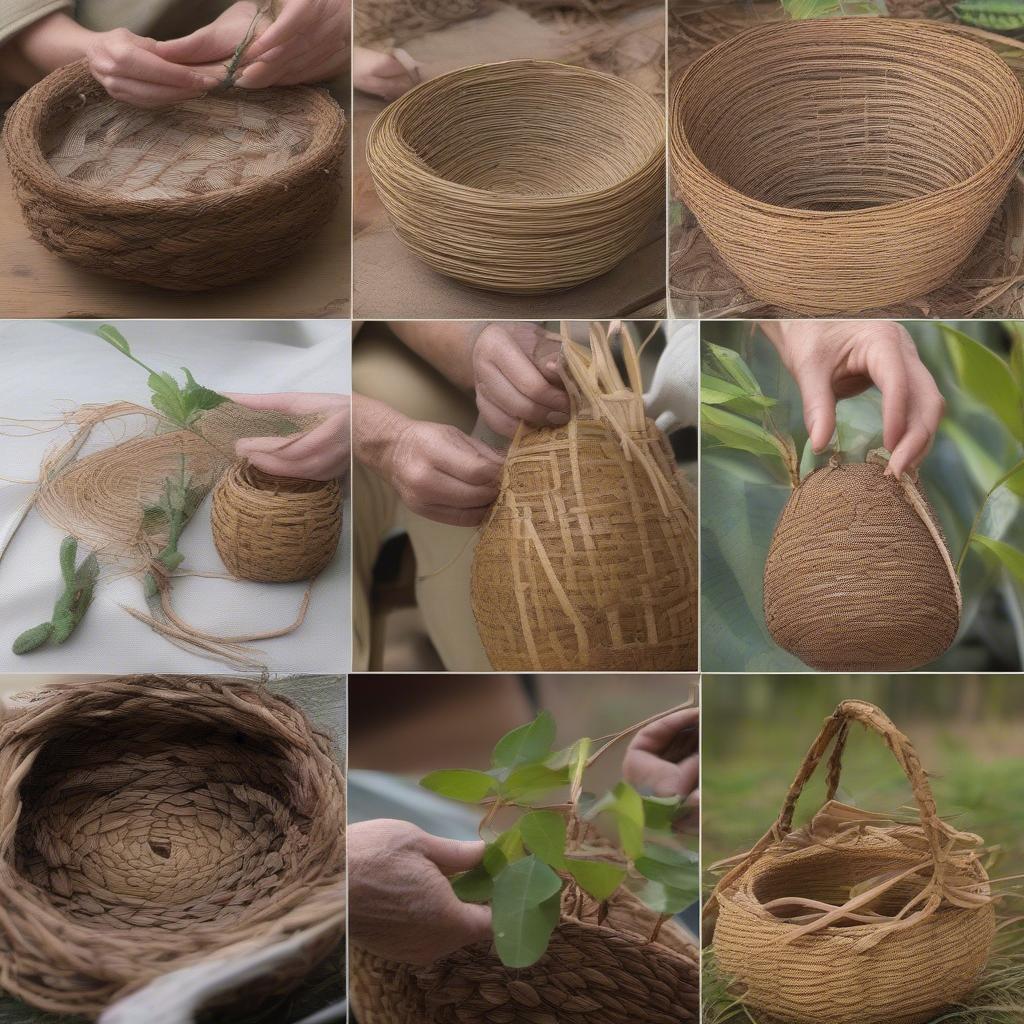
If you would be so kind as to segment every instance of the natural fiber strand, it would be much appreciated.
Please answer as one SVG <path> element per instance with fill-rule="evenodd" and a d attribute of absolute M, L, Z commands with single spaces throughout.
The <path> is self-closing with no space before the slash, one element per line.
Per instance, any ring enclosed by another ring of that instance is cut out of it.
<path fill-rule="evenodd" d="M 488 0 L 366 0 L 354 6 L 354 37 L 359 45 L 369 45 L 387 40 L 397 44 L 415 37 L 485 13 L 489 5 Z"/>

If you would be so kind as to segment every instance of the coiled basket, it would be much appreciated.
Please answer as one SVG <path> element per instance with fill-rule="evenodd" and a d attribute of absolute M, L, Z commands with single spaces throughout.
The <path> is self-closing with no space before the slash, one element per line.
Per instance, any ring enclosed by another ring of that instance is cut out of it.
<path fill-rule="evenodd" d="M 157 110 L 143 110 L 112 100 L 81 61 L 55 71 L 27 92 L 7 115 L 2 140 L 26 223 L 33 237 L 57 255 L 102 274 L 173 290 L 203 290 L 238 282 L 267 271 L 293 257 L 327 221 L 341 194 L 345 117 L 337 103 L 323 90 L 303 87 L 249 91 L 237 89 Z"/>
<path fill-rule="evenodd" d="M 947 25 L 879 18 L 842 18 L 788 22 L 754 28 L 711 48 L 673 81 L 670 102 L 670 147 L 676 189 L 719 254 L 754 297 L 808 315 L 861 311 L 920 296 L 948 281 L 978 243 L 1010 187 L 1024 144 L 1024 92 L 1008 66 L 989 48 Z"/>
<path fill-rule="evenodd" d="M 713 924 L 713 944 L 719 968 L 743 990 L 742 1000 L 755 1011 L 796 1024 L 923 1024 L 945 1007 L 964 1000 L 976 986 L 990 956 L 996 925 L 990 884 L 976 851 L 981 839 L 955 830 L 939 818 L 927 776 L 910 742 L 880 710 L 867 702 L 848 700 L 840 704 L 809 751 L 772 828 L 717 885 L 705 913 Z M 910 825 L 835 802 L 850 725 L 859 722 L 882 737 L 911 783 L 920 818 Z M 825 804 L 806 829 L 793 830 L 793 814 L 801 791 L 832 744 Z"/>
<path fill-rule="evenodd" d="M 516 60 L 464 68 L 425 82 L 386 108 L 374 122 L 367 138 L 367 159 L 378 193 L 404 245 L 435 270 L 464 283 L 495 292 L 533 294 L 560 291 L 605 273 L 637 248 L 664 202 L 664 117 L 656 101 L 631 83 L 583 68 L 537 60 Z"/>
<path fill-rule="evenodd" d="M 351 1001 L 361 1024 L 625 1024 L 680 1024 L 699 1020 L 698 954 L 683 932 L 671 920 L 665 922 L 652 940 L 659 918 L 626 893 L 613 896 L 605 920 L 598 924 L 598 907 L 585 897 L 581 904 L 568 893 L 563 898 L 563 914 L 545 955 L 533 967 L 514 970 L 504 967 L 487 942 L 458 951 L 425 968 L 388 962 L 353 945 L 350 958 Z"/>
<path fill-rule="evenodd" d="M 95 1017 L 111 1002 L 165 974 L 205 960 L 276 943 L 289 934 L 320 930 L 313 959 L 282 965 L 248 990 L 255 1001 L 290 990 L 339 943 L 344 931 L 344 783 L 331 740 L 286 699 L 231 679 L 144 676 L 50 685 L 7 714 L 0 726 L 0 965 L 4 990 L 47 1012 Z"/>
<path fill-rule="evenodd" d="M 211 525 L 216 548 L 229 572 L 237 578 L 261 582 L 292 582 L 313 578 L 329 565 L 334 556 L 340 535 L 342 494 L 338 480 L 316 481 L 272 476 L 244 463 L 237 463 L 226 471 L 214 489 L 211 510 Z"/>

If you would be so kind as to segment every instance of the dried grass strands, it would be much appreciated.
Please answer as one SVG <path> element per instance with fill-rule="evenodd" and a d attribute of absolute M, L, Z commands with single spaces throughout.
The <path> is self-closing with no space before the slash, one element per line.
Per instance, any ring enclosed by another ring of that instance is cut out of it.
<path fill-rule="evenodd" d="M 354 39 L 360 46 L 389 39 L 399 43 L 409 39 L 482 14 L 490 4 L 485 0 L 366 0 L 354 6 Z"/>
<path fill-rule="evenodd" d="M 343 165 L 345 117 L 335 101 L 323 90 L 301 87 L 209 95 L 161 110 L 142 110 L 111 100 L 81 61 L 54 72 L 27 92 L 6 116 L 2 140 L 26 223 L 35 238 L 54 253 L 96 272 L 174 290 L 202 290 L 238 282 L 287 261 L 327 222 L 340 194 Z"/>
<path fill-rule="evenodd" d="M 311 959 L 320 960 L 336 946 L 344 932 L 344 781 L 331 740 L 289 701 L 235 679 L 142 676 L 49 686 L 6 714 L 0 724 L 0 964 L 5 990 L 46 1011 L 95 1017 L 111 1002 L 168 972 L 217 956 L 253 951 L 294 933 L 320 930 Z M 310 959 L 287 963 L 247 990 L 253 1001 L 287 991 L 305 978 Z"/>
<path fill-rule="evenodd" d="M 518 60 L 461 69 L 421 84 L 385 109 L 374 122 L 367 138 L 367 159 L 379 195 L 403 243 L 432 268 L 459 281 L 487 290 L 513 294 L 539 294 L 564 290 L 610 270 L 637 247 L 664 204 L 664 118 L 657 102 L 630 83 L 582 68 L 545 61 Z"/>
<path fill-rule="evenodd" d="M 927 22 L 855 18 L 791 22 L 752 29 L 714 47 L 674 80 L 671 91 L 670 144 L 676 187 L 722 258 L 754 297 L 808 315 L 861 311 L 920 296 L 945 283 L 973 251 L 1008 190 L 1024 145 L 1024 91 L 1003 61 L 966 34 Z"/>
<path fill-rule="evenodd" d="M 991 886 L 977 853 L 979 837 L 957 831 L 940 819 L 927 776 L 911 743 L 879 709 L 865 702 L 848 699 L 840 704 L 805 757 L 775 823 L 750 852 L 737 859 L 718 884 L 705 910 L 718 964 L 745 987 L 744 1002 L 753 1009 L 799 1024 L 922 1024 L 943 1007 L 963 1000 L 977 984 L 988 960 L 996 928 Z M 880 735 L 910 781 L 920 819 L 916 824 L 896 823 L 835 801 L 850 724 L 858 722 Z M 793 830 L 794 809 L 803 789 L 831 747 L 825 804 L 806 829 Z"/>
<path fill-rule="evenodd" d="M 493 667 L 498 670 L 684 670 L 696 667 L 696 516 L 665 437 L 645 416 L 638 360 L 630 339 L 622 334 L 629 382 L 621 378 L 612 356 L 609 336 L 603 324 L 593 323 L 589 349 L 573 343 L 562 328 L 565 377 L 573 406 L 569 425 L 562 427 L 519 429 L 507 455 L 499 496 L 480 535 L 473 559 L 471 590 L 473 610 L 481 640 Z"/>

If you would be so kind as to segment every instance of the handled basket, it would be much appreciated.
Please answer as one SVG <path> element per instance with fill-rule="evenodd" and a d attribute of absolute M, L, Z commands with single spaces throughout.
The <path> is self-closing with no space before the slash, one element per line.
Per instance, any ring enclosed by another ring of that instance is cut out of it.
<path fill-rule="evenodd" d="M 634 84 L 590 70 L 547 61 L 517 60 L 460 69 L 425 82 L 387 107 L 374 122 L 367 137 L 367 159 L 379 195 L 403 243 L 433 269 L 464 283 L 492 291 L 514 294 L 536 294 L 560 291 L 605 273 L 636 249 L 664 204 L 664 117 L 657 103 Z"/>
<path fill-rule="evenodd" d="M 995 932 L 995 914 L 988 878 L 975 850 L 981 839 L 955 830 L 939 818 L 927 776 L 911 743 L 877 707 L 859 700 L 842 701 L 809 751 L 771 829 L 719 882 L 704 913 L 713 927 L 713 945 L 719 965 L 744 988 L 744 1001 L 753 1009 L 793 1024 L 922 1024 L 944 1006 L 961 1001 L 975 988 L 988 960 Z M 920 822 L 906 825 L 835 801 L 850 724 L 858 721 L 881 736 L 911 782 Z M 793 829 L 794 808 L 804 786 L 834 742 L 828 768 L 826 802 L 807 828 Z"/>
<path fill-rule="evenodd" d="M 951 27 L 926 22 L 873 18 L 842 18 L 788 22 L 752 28 L 708 50 L 672 82 L 670 107 L 670 146 L 676 188 L 718 253 L 755 298 L 807 315 L 857 312 L 920 296 L 948 281 L 978 243 L 1011 185 L 1024 145 L 1024 92 L 1008 66 L 986 46 Z"/>
<path fill-rule="evenodd" d="M 344 780 L 330 740 L 288 700 L 232 679 L 143 676 L 51 685 L 6 716 L 0 726 L 0 962 L 4 990 L 43 1010 L 95 1017 L 112 1002 L 163 975 L 210 958 L 252 952 L 299 932 L 318 935 L 308 955 L 279 965 L 247 990 L 254 1001 L 291 990 L 338 944 L 344 932 Z"/>
<path fill-rule="evenodd" d="M 7 115 L 2 140 L 24 217 L 32 236 L 55 254 L 98 273 L 172 290 L 203 290 L 238 282 L 265 272 L 291 258 L 326 224 L 341 194 L 345 116 L 325 90 L 301 87 L 208 95 L 160 110 L 142 110 L 111 99 L 82 61 L 57 70 L 26 92 Z"/>

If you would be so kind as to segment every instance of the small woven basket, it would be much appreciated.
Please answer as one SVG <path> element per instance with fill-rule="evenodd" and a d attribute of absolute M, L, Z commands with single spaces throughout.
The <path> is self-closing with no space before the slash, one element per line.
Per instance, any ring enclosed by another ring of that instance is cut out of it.
<path fill-rule="evenodd" d="M 677 1024 L 699 1020 L 697 952 L 673 921 L 664 922 L 655 941 L 650 940 L 659 918 L 626 894 L 614 896 L 607 918 L 599 924 L 596 904 L 568 893 L 563 899 L 563 914 L 545 955 L 533 967 L 513 970 L 503 966 L 487 942 L 457 952 L 424 969 L 385 961 L 354 946 L 351 951 L 350 984 L 352 1003 L 361 1024 Z"/>
<path fill-rule="evenodd" d="M 0 967 L 4 990 L 48 1012 L 96 1017 L 107 1005 L 160 976 L 205 960 L 271 945 L 293 933 L 315 931 L 321 935 L 311 958 L 283 965 L 249 988 L 254 1001 L 286 992 L 305 979 L 312 965 L 334 950 L 344 934 L 344 781 L 331 742 L 288 700 L 231 679 L 145 676 L 51 685 L 8 713 L 0 724 Z"/>
<path fill-rule="evenodd" d="M 1024 92 L 1008 66 L 986 46 L 951 27 L 925 22 L 875 18 L 842 18 L 787 22 L 753 28 L 708 50 L 672 82 L 670 107 L 670 146 L 676 188 L 719 254 L 753 297 L 809 316 L 874 309 L 925 294 L 948 281 L 977 245 L 1011 185 L 1024 144 Z"/>
<path fill-rule="evenodd" d="M 340 535 L 342 494 L 338 480 L 314 481 L 271 476 L 243 463 L 237 463 L 226 471 L 214 489 L 212 500 L 211 523 L 215 545 L 226 567 L 236 578 L 264 582 L 292 582 L 313 578 L 329 565 L 334 556 Z"/>
<path fill-rule="evenodd" d="M 656 102 L 637 87 L 621 79 L 577 67 L 538 60 L 516 60 L 461 69 L 423 83 L 386 108 L 373 123 L 367 139 L 367 159 L 379 195 L 405 245 L 432 268 L 459 281 L 491 291 L 516 294 L 538 294 L 563 290 L 607 272 L 635 249 L 664 205 L 664 115 Z"/>
<path fill-rule="evenodd" d="M 7 115 L 2 140 L 26 223 L 34 238 L 56 254 L 101 274 L 174 290 L 204 290 L 246 280 L 289 260 L 328 220 L 341 192 L 345 115 L 324 90 L 302 87 L 209 95 L 161 110 L 141 110 L 111 99 L 81 61 L 55 71 L 27 92 Z"/>
<path fill-rule="evenodd" d="M 939 818 L 927 777 L 910 742 L 876 706 L 850 699 L 839 706 L 808 753 L 772 829 L 719 881 L 706 910 L 718 965 L 743 988 L 743 1001 L 752 1009 L 791 1024 L 923 1024 L 944 1007 L 962 1001 L 975 988 L 989 958 L 996 927 L 991 886 L 977 853 L 979 837 L 957 832 Z M 858 721 L 881 736 L 911 782 L 920 818 L 918 824 L 903 824 L 835 802 L 849 726 Z M 833 742 L 825 804 L 806 829 L 793 831 L 793 815 L 800 793 Z"/>

